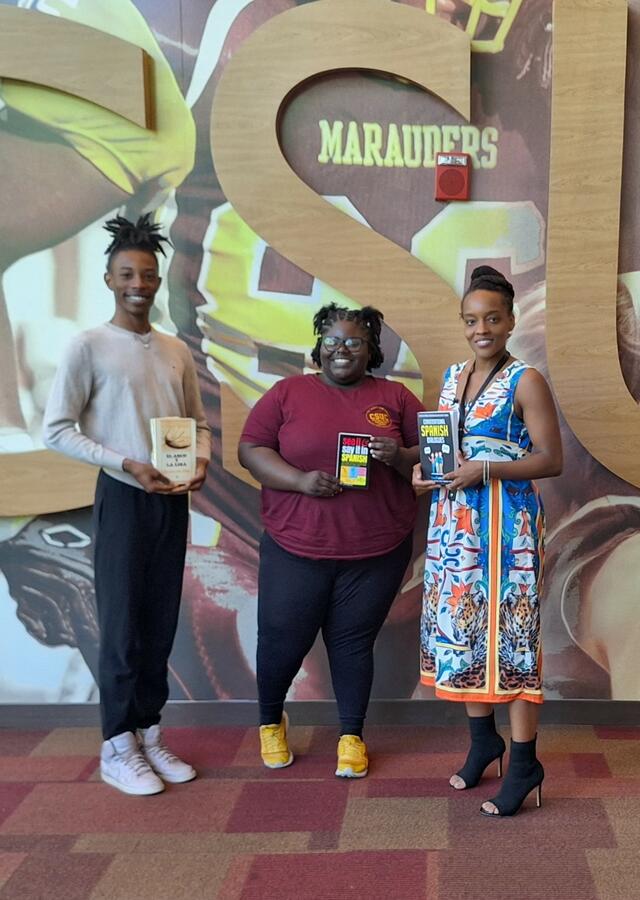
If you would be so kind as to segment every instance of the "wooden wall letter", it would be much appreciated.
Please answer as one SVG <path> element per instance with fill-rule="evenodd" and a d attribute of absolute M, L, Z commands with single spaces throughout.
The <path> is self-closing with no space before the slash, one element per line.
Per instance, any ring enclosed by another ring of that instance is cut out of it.
<path fill-rule="evenodd" d="M 548 229 L 546 322 L 548 362 L 553 386 L 568 423 L 586 449 L 615 474 L 640 488 L 640 413 L 625 384 L 618 360 L 616 321 L 616 294 L 624 109 L 627 22 L 626 0 L 556 0 L 554 11 L 554 58 Z"/>
<path fill-rule="evenodd" d="M 137 46 L 93 28 L 43 13 L 0 5 L 0 78 L 30 82 L 74 95 L 104 107 L 145 128 L 152 128 L 152 91 L 149 77 L 152 61 L 146 52 Z"/>
<path fill-rule="evenodd" d="M 289 166 L 278 143 L 277 125 L 279 110 L 290 92 L 303 82 L 321 74 L 342 69 L 372 70 L 405 78 L 441 98 L 468 120 L 470 104 L 470 39 L 456 27 L 421 10 L 383 0 L 320 0 L 273 17 L 244 42 L 227 65 L 215 95 L 210 136 L 216 169 L 226 196 L 249 226 L 286 258 L 363 305 L 372 304 L 382 309 L 389 325 L 408 342 L 422 369 L 425 403 L 436 403 L 441 372 L 464 352 L 464 343 L 455 311 L 458 300 L 453 291 L 441 278 L 399 246 L 363 226 L 329 204 L 299 179 Z M 246 472 L 235 462 L 235 446 L 247 409 L 227 392 L 223 396 L 223 440 L 225 465 L 240 478 L 248 481 Z"/>
<path fill-rule="evenodd" d="M 152 102 L 151 58 L 140 48 L 92 28 L 42 13 L 0 5 L 0 78 L 32 82 L 69 93 L 102 106 L 144 127 L 152 127 Z M 23 516 L 83 507 L 92 503 L 97 472 L 95 467 L 76 462 L 57 453 L 41 450 L 36 452 L 0 455 L 0 516 Z"/>

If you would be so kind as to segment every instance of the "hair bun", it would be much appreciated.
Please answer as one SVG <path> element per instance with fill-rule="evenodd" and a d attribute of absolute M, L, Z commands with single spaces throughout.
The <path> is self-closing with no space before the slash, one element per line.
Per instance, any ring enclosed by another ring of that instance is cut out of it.
<path fill-rule="evenodd" d="M 475 280 L 480 277 L 491 276 L 497 276 L 504 279 L 504 276 L 497 270 L 490 266 L 486 265 L 482 265 L 475 268 L 474 269 L 471 274 L 471 281 Z"/>
<path fill-rule="evenodd" d="M 482 265 L 477 267 L 472 271 L 470 281 L 470 290 L 476 282 L 482 282 L 493 285 L 500 288 L 510 295 L 513 300 L 515 293 L 512 284 L 506 279 L 504 275 L 494 268 L 486 265 Z"/>

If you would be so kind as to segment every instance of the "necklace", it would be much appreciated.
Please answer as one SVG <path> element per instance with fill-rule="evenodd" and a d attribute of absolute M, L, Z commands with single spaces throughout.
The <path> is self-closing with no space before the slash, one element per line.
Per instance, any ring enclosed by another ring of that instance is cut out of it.
<path fill-rule="evenodd" d="M 134 338 L 140 342 L 144 348 L 144 349 L 149 350 L 153 332 L 151 328 L 147 333 L 141 334 L 134 332 Z"/>

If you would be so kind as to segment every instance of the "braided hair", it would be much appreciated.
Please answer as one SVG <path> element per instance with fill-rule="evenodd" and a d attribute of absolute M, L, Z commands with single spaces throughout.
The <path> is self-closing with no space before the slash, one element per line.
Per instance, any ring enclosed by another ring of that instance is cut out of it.
<path fill-rule="evenodd" d="M 151 220 L 151 213 L 145 213 L 134 223 L 119 215 L 107 221 L 103 227 L 113 237 L 105 252 L 107 256 L 107 270 L 110 270 L 112 261 L 116 254 L 124 250 L 135 250 L 146 251 L 155 256 L 159 252 L 166 256 L 162 243 L 170 243 L 169 239 L 159 233 L 161 226 Z"/>
<path fill-rule="evenodd" d="M 515 295 L 513 285 L 506 279 L 504 275 L 495 269 L 489 266 L 480 266 L 475 268 L 472 272 L 469 284 L 462 298 L 463 303 L 467 295 L 473 291 L 480 290 L 485 290 L 499 293 L 503 299 L 509 315 L 513 315 L 514 297 Z"/>
<path fill-rule="evenodd" d="M 316 343 L 311 353 L 312 360 L 320 368 L 320 349 L 323 336 L 330 327 L 338 321 L 348 321 L 356 323 L 367 332 L 367 341 L 369 345 L 369 357 L 367 365 L 367 371 L 379 368 L 385 359 L 381 346 L 381 333 L 384 316 L 380 311 L 370 306 L 366 306 L 361 309 L 350 309 L 346 307 L 340 307 L 333 302 L 318 310 L 313 319 L 314 334 L 318 336 Z"/>

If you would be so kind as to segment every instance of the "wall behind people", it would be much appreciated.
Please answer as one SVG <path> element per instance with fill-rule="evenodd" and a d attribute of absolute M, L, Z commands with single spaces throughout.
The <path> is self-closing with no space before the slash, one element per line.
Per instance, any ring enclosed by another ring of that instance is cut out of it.
<path fill-rule="evenodd" d="M 353 306 L 356 302 L 280 255 L 242 220 L 222 192 L 210 153 L 211 104 L 222 73 L 233 55 L 262 25 L 301 5 L 292 0 L 219 0 L 211 6 L 187 0 L 172 5 L 140 0 L 37 0 L 29 5 L 33 15 L 52 15 L 125 36 L 150 50 L 159 73 L 157 102 L 171 108 L 160 154 L 157 145 L 125 130 L 114 115 L 106 138 L 82 118 L 73 97 L 53 115 L 40 96 L 24 97 L 0 81 L 0 162 L 20 188 L 20 202 L 0 210 L 0 257 L 0 339 L 7 372 L 0 388 L 0 453 L 31 456 L 40 449 L 40 422 L 50 380 L 67 341 L 76 333 L 111 316 L 110 298 L 103 285 L 102 220 L 116 209 L 133 213 L 159 205 L 174 246 L 165 263 L 155 325 L 184 338 L 194 355 L 214 440 L 214 456 L 205 489 L 193 499 L 183 609 L 172 662 L 171 687 L 175 699 L 243 699 L 255 697 L 254 677 L 257 544 L 261 530 L 257 489 L 231 471 L 220 396 L 247 411 L 279 377 L 309 370 L 313 311 L 330 299 Z M 433 270 L 451 289 L 451 322 L 455 326 L 458 296 L 473 266 L 491 261 L 513 280 L 520 306 L 511 351 L 546 372 L 545 300 L 553 30 L 550 0 L 509 1 L 501 17 L 480 19 L 471 44 L 471 114 L 468 122 L 434 95 L 403 81 L 364 72 L 334 72 L 310 81 L 287 101 L 280 123 L 280 142 L 289 165 L 306 184 L 348 215 L 398 245 Z M 639 491 L 605 468 L 580 445 L 565 421 L 566 475 L 542 485 L 548 516 L 545 679 L 548 697 L 640 699 L 640 681 L 627 664 L 626 650 L 638 641 L 632 607 L 638 563 Z M 0 702 L 66 702 L 93 699 L 97 641 L 93 594 L 91 508 L 1 518 L 0 524 Z M 628 76 L 618 290 L 618 331 L 621 366 L 630 392 L 638 400 L 637 370 L 640 263 L 637 258 L 637 85 Z M 414 561 L 379 641 L 373 697 L 429 696 L 418 685 L 418 626 L 425 510 L 416 527 Z M 429 360 L 429 346 L 413 347 L 413 335 L 384 331 L 385 373 L 421 396 Z M 472 202 L 444 204 L 433 199 L 435 155 L 440 149 L 470 152 L 472 162 Z M 324 699 L 331 694 L 323 656 L 312 651 L 293 689 L 293 699 Z M 471 7 L 407 0 L 404 4 L 464 27 Z M 640 1 L 631 3 L 627 70 L 637 65 Z M 0 0 L 0 7 L 24 5 Z"/>

